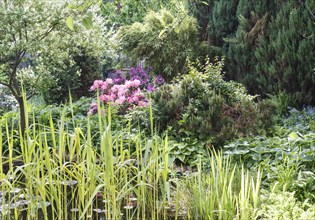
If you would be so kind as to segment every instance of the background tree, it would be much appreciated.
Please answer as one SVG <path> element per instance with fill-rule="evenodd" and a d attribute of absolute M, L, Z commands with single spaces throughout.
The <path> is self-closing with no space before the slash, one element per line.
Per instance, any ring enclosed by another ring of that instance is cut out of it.
<path fill-rule="evenodd" d="M 119 42 L 119 45 L 125 53 L 130 57 L 132 62 L 134 63 L 139 59 L 145 59 L 148 64 L 153 66 L 155 70 L 162 74 L 166 79 L 170 80 L 178 73 L 182 73 L 185 67 L 186 59 L 194 56 L 194 53 L 198 47 L 198 31 L 196 19 L 188 15 L 186 10 L 184 10 L 176 14 L 173 14 L 167 10 L 163 10 L 158 13 L 151 11 L 145 16 L 143 23 L 136 22 L 131 25 L 122 26 L 117 33 L 117 38 Z"/>
<path fill-rule="evenodd" d="M 186 5 L 186 0 L 132 0 L 134 1 L 126 0 L 103 0 L 103 4 L 101 4 L 102 13 L 108 21 L 108 25 L 113 26 L 119 27 L 125 25 L 130 25 L 136 22 L 142 22 L 146 14 L 150 11 L 158 11 L 162 9 L 167 9 L 172 12 L 176 12 L 181 4 Z"/>
<path fill-rule="evenodd" d="M 265 93 L 275 93 L 279 91 L 283 91 L 299 100 L 300 104 L 315 104 L 315 73 L 314 69 L 315 65 L 315 19 L 311 17 L 308 7 L 315 9 L 315 1 L 286 1 L 282 6 L 277 15 L 272 18 L 267 28 L 268 36 L 260 41 L 254 55 L 258 61 L 255 66 L 256 74 L 271 86 L 265 84 L 261 84 L 261 91 Z"/>
<path fill-rule="evenodd" d="M 80 54 L 76 48 L 86 48 L 84 53 L 102 57 L 104 50 L 101 49 L 105 43 L 102 41 L 103 31 L 101 24 L 101 19 L 95 17 L 95 24 L 92 29 L 83 28 L 80 24 L 75 27 L 73 31 L 66 27 L 65 23 L 66 13 L 65 7 L 45 1 L 34 0 L 12 1 L 0 1 L 0 8 L 1 17 L 0 24 L 0 83 L 8 88 L 17 101 L 20 109 L 20 122 L 21 132 L 24 133 L 27 122 L 25 118 L 25 105 L 23 96 L 22 83 L 25 87 L 30 89 L 26 94 L 27 98 L 40 91 L 44 91 L 51 88 L 51 83 L 58 81 L 52 73 L 58 69 L 66 69 L 65 60 L 68 60 L 70 66 L 74 64 L 73 52 L 77 51 Z"/>

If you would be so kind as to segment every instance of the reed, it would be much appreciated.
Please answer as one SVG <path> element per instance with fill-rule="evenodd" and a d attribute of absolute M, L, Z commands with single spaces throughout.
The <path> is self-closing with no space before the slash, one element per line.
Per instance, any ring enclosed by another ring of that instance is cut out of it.
<path fill-rule="evenodd" d="M 196 177 L 170 180 L 169 175 L 172 164 L 169 164 L 169 148 L 168 137 L 162 138 L 155 134 L 152 111 L 150 115 L 151 127 L 151 133 L 150 137 L 145 136 L 139 131 L 132 141 L 125 138 L 123 134 L 128 134 L 131 128 L 130 124 L 124 127 L 118 132 L 112 129 L 112 110 L 110 105 L 105 107 L 98 102 L 99 111 L 97 116 L 98 134 L 92 133 L 91 124 L 91 116 L 87 116 L 87 128 L 84 132 L 76 123 L 73 110 L 71 110 L 71 117 L 66 117 L 66 108 L 61 111 L 58 122 L 54 122 L 50 114 L 49 125 L 44 125 L 36 120 L 35 113 L 26 108 L 26 113 L 29 117 L 29 125 L 24 135 L 17 136 L 13 126 L 10 130 L 9 123 L 6 119 L 1 121 L 0 132 L 0 149 L 6 156 L 0 155 L 0 170 L 1 174 L 0 187 L 1 219 L 125 219 L 167 219 L 173 217 L 178 220 L 182 213 L 186 213 L 183 217 L 189 219 L 244 219 L 254 214 L 259 205 L 260 172 L 256 180 L 250 177 L 246 171 L 238 168 L 227 159 L 223 159 L 222 155 L 214 152 L 210 160 L 212 169 L 208 172 L 203 170 L 200 163 Z M 20 150 L 14 149 L 13 143 L 18 140 Z M 8 164 L 9 169 L 4 173 L 3 164 Z M 169 206 L 176 206 L 171 215 Z M 237 182 L 237 175 L 242 176 L 241 180 Z M 68 127 L 69 123 L 74 125 L 74 129 Z M 100 142 L 95 142 L 94 138 L 99 138 Z M 17 167 L 15 161 L 20 161 Z M 72 104 L 70 99 L 70 110 Z"/>
<path fill-rule="evenodd" d="M 256 219 L 259 206 L 259 192 L 261 180 L 261 174 L 258 169 L 256 176 L 251 177 L 249 172 L 233 164 L 229 158 L 224 158 L 220 152 L 218 153 L 212 151 L 210 159 L 211 168 L 210 171 L 203 170 L 200 164 L 198 168 L 198 171 L 194 177 L 187 178 L 181 187 L 179 193 L 185 202 L 185 206 L 189 212 L 189 216 L 193 216 L 192 219 Z"/>

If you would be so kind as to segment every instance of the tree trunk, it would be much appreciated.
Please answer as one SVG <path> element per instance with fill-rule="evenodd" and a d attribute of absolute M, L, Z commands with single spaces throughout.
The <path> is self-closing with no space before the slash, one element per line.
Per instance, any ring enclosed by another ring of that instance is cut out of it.
<path fill-rule="evenodd" d="M 24 136 L 26 128 L 26 124 L 25 109 L 24 101 L 23 97 L 16 97 L 17 100 L 19 105 L 20 111 L 20 127 L 21 135 Z"/>

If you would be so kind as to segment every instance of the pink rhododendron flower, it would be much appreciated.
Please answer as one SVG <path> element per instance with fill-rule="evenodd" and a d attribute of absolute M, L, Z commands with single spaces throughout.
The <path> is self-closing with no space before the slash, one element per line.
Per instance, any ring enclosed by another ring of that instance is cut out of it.
<path fill-rule="evenodd" d="M 126 81 L 125 86 L 126 84 L 127 88 L 133 87 L 137 87 L 140 86 L 140 81 L 137 79 L 130 81 Z"/>
<path fill-rule="evenodd" d="M 90 89 L 92 91 L 96 91 L 94 90 L 100 89 L 103 83 L 103 81 L 101 80 L 95 80 L 93 84 Z"/>
<path fill-rule="evenodd" d="M 131 80 L 127 80 L 114 81 L 110 78 L 108 78 L 104 81 L 100 80 L 95 80 L 93 84 L 89 90 L 94 91 L 100 89 L 100 93 L 99 97 L 100 101 L 106 104 L 110 102 L 117 106 L 122 106 L 122 110 L 124 111 L 127 109 L 133 109 L 134 106 L 147 106 L 148 102 L 145 97 L 142 93 L 141 88 L 143 88 L 142 82 L 146 84 L 146 85 L 150 85 L 148 89 L 151 90 L 153 89 L 153 83 L 149 84 L 149 79 L 143 70 L 138 68 L 133 70 L 135 72 Z M 88 114 L 92 115 L 96 113 L 98 109 L 96 103 L 92 103 L 89 110 Z M 140 74 L 139 76 L 136 74 Z"/>
<path fill-rule="evenodd" d="M 123 96 L 119 97 L 119 98 L 115 100 L 114 104 L 119 105 L 123 104 L 125 102 L 126 98 L 125 96 Z"/>

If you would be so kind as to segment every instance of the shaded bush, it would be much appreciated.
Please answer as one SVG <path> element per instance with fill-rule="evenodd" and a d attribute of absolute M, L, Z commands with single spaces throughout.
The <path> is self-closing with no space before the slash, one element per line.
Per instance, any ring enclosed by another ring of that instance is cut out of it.
<path fill-rule="evenodd" d="M 70 60 L 66 60 L 61 64 L 55 64 L 56 68 L 54 68 L 54 80 L 49 86 L 50 88 L 45 90 L 43 93 L 44 98 L 47 104 L 52 104 L 56 103 L 58 104 L 67 102 L 69 97 L 69 91 L 74 101 L 84 96 L 89 97 L 93 94 L 89 92 L 89 91 L 87 86 L 91 85 L 97 79 L 101 77 L 102 62 L 99 57 L 87 54 L 83 48 L 79 49 L 78 47 L 78 51 L 75 51 L 73 55 L 73 64 Z M 59 69 L 57 67 L 60 66 Z"/>

